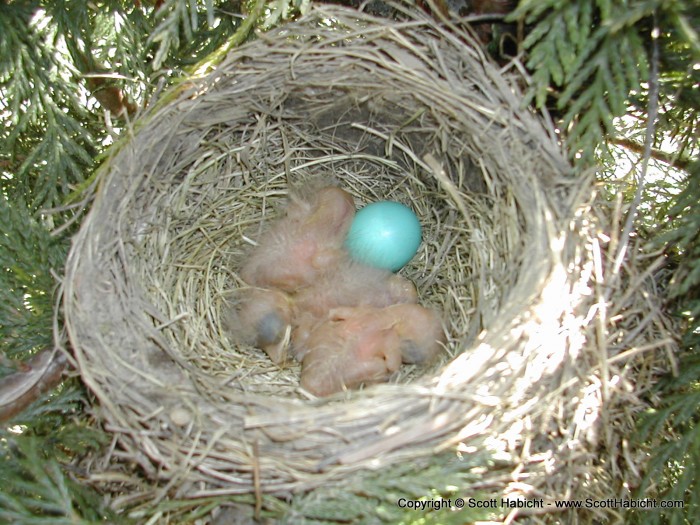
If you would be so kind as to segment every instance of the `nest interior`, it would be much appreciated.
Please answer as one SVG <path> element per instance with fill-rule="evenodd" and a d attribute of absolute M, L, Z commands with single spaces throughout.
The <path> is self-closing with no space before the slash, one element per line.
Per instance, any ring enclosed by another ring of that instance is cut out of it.
<path fill-rule="evenodd" d="M 555 467 L 541 460 L 528 462 L 522 443 L 535 443 L 532 450 L 557 450 L 568 465 L 595 436 L 581 415 L 587 378 L 601 369 L 602 356 L 590 329 L 590 237 L 575 212 L 590 192 L 590 180 L 574 179 L 546 119 L 522 109 L 522 97 L 514 81 L 487 60 L 466 33 L 417 16 L 394 23 L 352 11 L 326 7 L 236 50 L 209 76 L 181 84 L 168 104 L 160 104 L 143 117 L 105 166 L 96 199 L 70 254 L 65 282 L 64 305 L 68 334 L 80 375 L 97 397 L 100 417 L 117 438 L 113 454 L 136 464 L 178 494 L 199 495 L 261 491 L 279 494 L 318 486 L 356 471 L 427 455 L 461 444 L 483 444 L 489 435 L 534 473 L 529 483 L 550 484 Z M 406 367 L 389 383 L 315 400 L 298 389 L 299 367 L 276 368 L 260 350 L 234 344 L 226 333 L 227 297 L 242 284 L 237 271 L 264 223 L 279 215 L 289 191 L 318 178 L 331 179 L 353 195 L 358 205 L 384 198 L 409 203 L 422 221 L 425 237 L 417 257 L 401 272 L 418 286 L 421 302 L 441 311 L 449 338 L 444 359 L 429 370 Z M 571 490 L 576 476 L 565 468 L 558 486 Z"/>

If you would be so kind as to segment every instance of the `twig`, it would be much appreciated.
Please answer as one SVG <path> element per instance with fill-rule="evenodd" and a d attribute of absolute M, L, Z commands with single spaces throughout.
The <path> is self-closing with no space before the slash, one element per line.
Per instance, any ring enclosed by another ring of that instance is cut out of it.
<path fill-rule="evenodd" d="M 655 21 L 652 33 L 652 46 L 651 63 L 649 79 L 649 93 L 648 116 L 641 167 L 641 171 L 637 180 L 637 186 L 634 198 L 626 219 L 612 270 L 613 279 L 617 277 L 627 250 L 630 235 L 632 231 L 638 208 L 641 202 L 649 162 L 652 156 L 652 146 L 658 113 L 658 97 L 659 87 L 658 83 L 659 49 L 658 45 L 659 29 Z"/>
<path fill-rule="evenodd" d="M 57 386 L 61 381 L 62 373 L 66 366 L 66 359 L 64 354 L 53 348 L 47 348 L 35 355 L 26 362 L 22 363 L 20 371 L 5 377 L 0 382 L 0 422 L 4 422 L 18 414 L 42 395 Z"/>
<path fill-rule="evenodd" d="M 651 148 L 651 158 L 667 164 L 672 167 L 682 170 L 687 171 L 691 164 L 691 160 L 686 158 L 679 158 L 672 154 L 656 149 Z M 646 144 L 640 144 L 633 140 L 625 138 L 615 138 L 610 141 L 613 144 L 636 153 L 642 154 L 645 152 Z"/>
<path fill-rule="evenodd" d="M 202 62 L 196 65 L 192 72 L 194 76 L 202 75 L 209 72 L 224 59 L 231 49 L 238 47 L 245 42 L 256 23 L 263 13 L 266 5 L 265 0 L 256 0 L 255 3 L 247 16 L 233 35 L 218 49 L 212 53 Z"/>

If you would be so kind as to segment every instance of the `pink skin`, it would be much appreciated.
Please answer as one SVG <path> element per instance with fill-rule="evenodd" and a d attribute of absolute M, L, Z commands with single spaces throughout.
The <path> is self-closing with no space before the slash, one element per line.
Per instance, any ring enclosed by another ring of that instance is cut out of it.
<path fill-rule="evenodd" d="M 394 318 L 397 322 L 393 325 L 400 342 L 400 346 L 403 363 L 427 365 L 436 359 L 442 351 L 443 345 L 446 341 L 445 334 L 439 317 L 434 311 L 415 304 L 397 304 L 384 309 L 384 314 Z"/>
<path fill-rule="evenodd" d="M 408 280 L 387 270 L 377 269 L 346 260 L 321 277 L 316 283 L 300 290 L 295 295 L 295 305 L 294 330 L 292 339 L 294 348 L 304 347 L 307 339 L 313 329 L 328 319 L 328 312 L 334 308 L 347 306 L 358 307 L 366 306 L 380 308 L 399 303 L 417 303 L 417 295 L 414 285 Z"/>
<path fill-rule="evenodd" d="M 355 206 L 351 195 L 341 189 L 333 187 L 326 187 L 318 191 L 307 201 L 297 198 L 291 199 L 285 217 L 275 222 L 263 236 L 241 271 L 241 276 L 247 283 L 268 288 L 276 288 L 288 292 L 293 292 L 314 282 L 317 277 L 347 257 L 343 244 L 355 213 Z"/>
<path fill-rule="evenodd" d="M 324 396 L 363 384 L 385 380 L 400 367 L 401 359 L 398 336 L 382 316 L 376 316 L 376 308 L 338 308 L 331 311 L 328 321 L 317 327 L 309 336 L 306 347 L 307 351 L 303 353 L 301 384 L 306 390 L 318 396 Z"/>
<path fill-rule="evenodd" d="M 440 320 L 434 312 L 416 304 L 398 304 L 382 308 L 366 307 L 342 307 L 331 309 L 327 320 L 311 330 L 304 346 L 297 354 L 297 358 L 302 360 L 301 384 L 308 391 L 320 397 L 361 385 L 385 380 L 400 367 L 402 361 L 406 363 L 426 364 L 434 360 L 440 353 L 445 338 Z"/>
<path fill-rule="evenodd" d="M 343 306 L 366 306 L 383 307 L 399 303 L 417 303 L 417 293 L 413 284 L 407 279 L 389 271 L 371 267 L 347 260 L 336 265 L 323 275 L 313 284 L 298 291 L 295 296 L 295 301 L 298 309 L 310 312 L 317 316 L 324 316 L 332 308 Z"/>

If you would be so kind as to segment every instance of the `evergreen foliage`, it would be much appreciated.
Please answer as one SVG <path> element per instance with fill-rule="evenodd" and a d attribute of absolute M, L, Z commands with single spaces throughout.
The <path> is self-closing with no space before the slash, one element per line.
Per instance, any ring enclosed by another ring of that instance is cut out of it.
<path fill-rule="evenodd" d="M 665 246 L 673 278 L 667 288 L 670 309 L 685 319 L 681 375 L 667 378 L 658 385 L 659 406 L 643 418 L 635 446 L 650 447 L 652 459 L 637 495 L 685 501 L 686 508 L 629 513 L 639 523 L 691 523 L 700 516 L 698 478 L 700 471 L 700 287 L 700 213 L 698 207 L 700 180 L 699 170 L 700 48 L 700 9 L 695 3 L 662 0 L 616 1 L 547 1 L 523 0 L 510 18 L 523 20 L 531 28 L 522 44 L 532 78 L 530 97 L 538 107 L 548 105 L 559 118 L 562 131 L 572 156 L 582 169 L 597 161 L 605 166 L 602 182 L 608 182 L 611 198 L 622 189 L 625 200 L 631 203 L 641 181 L 633 177 L 619 178 L 620 146 L 632 153 L 634 171 L 638 170 L 648 123 L 650 51 L 653 39 L 658 39 L 658 112 L 651 154 L 656 171 L 666 172 L 644 186 L 636 223 L 636 233 L 657 248 Z"/>
<path fill-rule="evenodd" d="M 589 165 L 595 160 L 595 153 L 605 140 L 616 135 L 615 118 L 633 112 L 646 111 L 646 100 L 640 95 L 648 79 L 648 54 L 651 38 L 662 38 L 666 44 L 665 65 L 675 64 L 674 71 L 684 73 L 678 62 L 685 66 L 692 65 L 688 58 L 697 52 L 697 37 L 687 30 L 698 22 L 698 12 L 690 2 L 663 0 L 645 0 L 623 1 L 609 0 L 589 1 L 523 0 L 511 17 L 531 27 L 521 46 L 527 51 L 526 62 L 533 81 L 529 95 L 539 107 L 551 105 L 554 113 L 559 115 L 571 155 Z M 698 72 L 691 68 L 688 72 L 696 83 Z M 693 79 L 686 77 L 687 84 L 692 90 Z M 685 53 L 685 60 L 677 54 L 680 49 Z"/>
<path fill-rule="evenodd" d="M 668 288 L 668 296 L 677 313 L 685 320 L 684 347 L 679 376 L 668 376 L 658 384 L 659 406 L 646 413 L 641 423 L 638 444 L 651 443 L 655 449 L 639 494 L 652 493 L 659 499 L 685 501 L 685 508 L 681 510 L 656 510 L 636 516 L 639 523 L 672 524 L 694 523 L 700 516 L 700 456 L 700 211 L 698 207 L 698 189 L 700 185 L 700 160 L 690 164 L 690 175 L 682 192 L 678 195 L 669 211 L 669 216 L 676 217 L 674 228 L 661 234 L 656 243 L 666 245 L 670 256 L 676 261 L 674 274 Z"/>
<path fill-rule="evenodd" d="M 653 524 L 669 523 L 674 524 L 696 523 L 700 513 L 700 502 L 698 476 L 700 469 L 700 414 L 698 408 L 700 404 L 700 356 L 696 342 L 690 351 L 684 354 L 681 374 L 675 378 L 669 378 L 660 385 L 659 391 L 662 395 L 660 407 L 649 411 L 642 420 L 639 439 L 656 445 L 643 483 L 638 491 L 640 497 L 652 496 L 658 501 L 684 501 L 684 509 L 657 509 L 647 510 L 634 517 L 636 523 Z"/>
<path fill-rule="evenodd" d="M 55 298 L 53 293 L 55 282 L 52 272 L 60 272 L 67 249 L 65 240 L 52 238 L 44 224 L 33 217 L 27 205 L 19 197 L 10 202 L 7 197 L 0 195 L 0 227 L 3 233 L 0 237 L 0 264 L 3 270 L 0 274 L 0 288 L 3 292 L 0 308 L 0 348 L 4 357 L 23 358 L 36 349 L 52 345 L 52 326 Z"/>
<path fill-rule="evenodd" d="M 0 379 L 16 370 L 20 361 L 53 343 L 57 285 L 72 233 L 78 225 L 82 205 L 68 205 L 70 194 L 89 180 L 102 155 L 138 108 L 145 106 L 160 88 L 176 81 L 213 53 L 250 38 L 252 26 L 267 28 L 293 17 L 308 6 L 308 0 L 243 1 L 237 0 L 100 0 L 0 0 Z M 668 304 L 686 323 L 681 373 L 658 384 L 658 405 L 642 420 L 636 445 L 654 452 L 639 495 L 687 501 L 686 509 L 630 514 L 639 523 L 692 523 L 700 514 L 700 411 L 700 167 L 698 139 L 700 124 L 700 8 L 693 0 L 522 0 L 509 19 L 525 22 L 524 57 L 532 79 L 529 102 L 553 110 L 571 155 L 582 169 L 598 161 L 614 165 L 613 146 L 641 153 L 648 105 L 649 48 L 653 36 L 660 42 L 659 114 L 652 156 L 660 163 L 677 167 L 677 178 L 661 177 L 647 185 L 637 233 L 665 248 L 673 276 L 668 286 Z M 106 445 L 110 437 L 93 427 L 85 409 L 87 396 L 77 379 L 72 378 L 0 429 L 0 459 L 5 482 L 0 487 L 0 521 L 23 523 L 93 523 L 117 520 L 100 494 L 82 482 L 76 460 Z M 265 507 L 314 523 L 375 519 L 389 523 L 414 523 L 416 515 L 395 507 L 397 497 L 428 498 L 457 496 L 466 465 L 442 458 L 422 469 L 420 480 L 401 467 L 351 478 L 346 491 L 323 490 L 297 498 L 289 508 L 266 497 Z M 173 512 L 179 522 L 192 522 L 224 501 L 217 497 L 194 508 L 188 503 L 160 502 L 164 512 Z M 456 515 L 461 520 L 489 518 L 445 511 L 426 516 L 423 523 L 449 523 Z M 624 197 L 630 201 L 637 187 L 632 179 Z"/>
<path fill-rule="evenodd" d="M 57 49 L 58 37 L 56 26 L 36 17 L 33 7 L 23 3 L 2 4 L 0 8 L 0 87 L 3 95 L 0 100 L 3 124 L 0 134 L 3 144 L 2 152 L 3 174 L 0 182 L 3 194 L 12 201 L 22 198 L 32 210 L 59 205 L 72 184 L 81 181 L 92 164 L 95 152 L 94 137 L 89 127 L 85 126 L 86 109 L 79 101 L 75 87 L 70 80 L 76 72 L 64 53 Z"/>
<path fill-rule="evenodd" d="M 488 465 L 493 469 L 493 461 L 484 453 L 457 458 L 452 454 L 440 454 L 427 461 L 399 464 L 380 471 L 355 474 L 339 486 L 319 489 L 294 499 L 284 523 L 317 525 L 339 523 L 452 525 L 497 519 L 499 514 L 494 510 L 479 508 L 457 508 L 454 503 L 457 498 L 481 500 L 487 500 L 493 497 L 492 493 L 468 493 L 462 488 L 468 480 L 476 481 L 478 468 Z M 397 504 L 402 499 L 410 501 L 427 501 L 450 500 L 453 506 L 420 511 Z"/>
<path fill-rule="evenodd" d="M 107 444 L 110 439 L 107 435 L 81 421 L 68 419 L 69 415 L 79 415 L 84 401 L 84 394 L 77 382 L 70 382 L 61 386 L 53 402 L 42 405 L 38 404 L 26 411 L 14 421 L 15 425 L 0 432 L 0 460 L 3 466 L 3 476 L 6 481 L 0 490 L 0 522 L 30 524 L 89 524 L 101 522 L 116 517 L 99 494 L 81 482 L 79 473 L 71 463 L 75 457 L 80 457 Z"/>

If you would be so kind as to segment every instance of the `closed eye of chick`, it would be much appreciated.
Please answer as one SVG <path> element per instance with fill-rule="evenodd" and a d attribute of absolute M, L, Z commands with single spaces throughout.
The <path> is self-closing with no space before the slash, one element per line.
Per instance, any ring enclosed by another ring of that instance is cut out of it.
<path fill-rule="evenodd" d="M 435 361 L 443 350 L 446 338 L 442 322 L 435 311 L 416 304 L 396 304 L 383 309 L 382 315 L 387 316 L 395 321 L 392 325 L 400 341 L 400 346 L 403 363 L 425 365 Z"/>
<path fill-rule="evenodd" d="M 286 359 L 287 353 L 288 333 L 291 329 L 292 317 L 292 307 L 291 298 L 285 293 L 279 290 L 258 288 L 244 288 L 237 291 L 232 306 L 227 324 L 229 333 L 233 339 L 241 343 L 253 345 L 265 351 L 272 361 L 276 364 L 282 364 Z"/>

